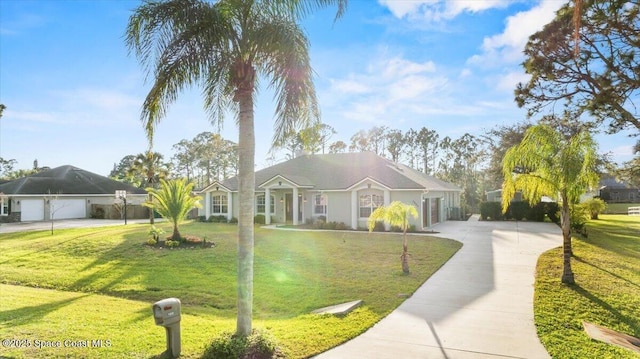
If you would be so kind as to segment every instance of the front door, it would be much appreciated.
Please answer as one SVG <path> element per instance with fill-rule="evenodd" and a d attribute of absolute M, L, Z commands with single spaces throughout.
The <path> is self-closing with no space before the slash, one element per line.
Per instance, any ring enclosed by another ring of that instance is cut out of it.
<path fill-rule="evenodd" d="M 286 222 L 293 222 L 293 193 L 289 193 L 285 195 L 285 218 Z M 298 198 L 298 223 L 302 223 L 302 198 L 300 195 Z"/>
<path fill-rule="evenodd" d="M 285 221 L 288 222 L 293 222 L 293 209 L 292 194 L 286 194 L 285 197 Z"/>

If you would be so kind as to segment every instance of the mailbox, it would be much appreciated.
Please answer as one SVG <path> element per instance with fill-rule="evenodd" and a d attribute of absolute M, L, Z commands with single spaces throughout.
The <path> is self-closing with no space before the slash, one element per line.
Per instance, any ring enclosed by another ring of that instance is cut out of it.
<path fill-rule="evenodd" d="M 167 298 L 154 303 L 152 307 L 155 324 L 164 327 L 166 332 L 166 342 L 167 348 L 166 352 L 170 354 L 174 358 L 178 357 L 181 351 L 180 332 L 181 310 L 181 303 L 179 299 L 175 298 Z"/>
<path fill-rule="evenodd" d="M 156 325 L 167 326 L 180 322 L 181 318 L 181 303 L 179 299 L 175 298 L 168 298 L 154 303 L 153 308 L 153 312 Z"/>

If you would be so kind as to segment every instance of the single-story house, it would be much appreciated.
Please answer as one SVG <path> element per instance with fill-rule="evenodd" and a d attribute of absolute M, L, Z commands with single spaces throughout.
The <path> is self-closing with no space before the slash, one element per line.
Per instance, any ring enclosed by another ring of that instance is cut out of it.
<path fill-rule="evenodd" d="M 499 190 L 487 191 L 485 194 L 485 198 L 486 202 L 501 202 L 502 200 L 502 189 L 497 189 Z M 516 201 L 522 201 L 522 193 L 521 191 L 517 191 L 514 196 L 514 197 L 511 202 Z"/>
<path fill-rule="evenodd" d="M 445 221 L 460 213 L 460 188 L 454 185 L 427 175 L 402 164 L 396 163 L 370 152 L 358 153 L 349 153 L 304 155 L 256 172 L 255 213 L 264 215 L 266 224 L 279 223 L 302 224 L 322 217 L 328 222 L 341 222 L 353 229 L 366 228 L 369 215 L 378 207 L 398 200 L 413 205 L 418 209 L 419 217 L 410 222 L 419 229 L 426 228 Z M 199 192 L 204 202 L 199 212 L 199 216 L 225 216 L 228 220 L 238 216 L 238 177 L 234 177 L 212 183 Z"/>
<path fill-rule="evenodd" d="M 88 218 L 94 214 L 98 208 L 104 213 L 106 218 L 119 218 L 120 214 L 110 210 L 122 201 L 116 198 L 116 191 L 126 191 L 127 207 L 133 209 L 127 213 L 127 218 L 146 218 L 148 211 L 140 205 L 148 198 L 145 190 L 69 165 L 65 165 L 37 173 L 33 175 L 0 184 L 0 222 L 40 221 L 54 219 Z"/>
<path fill-rule="evenodd" d="M 608 203 L 633 203 L 640 202 L 640 188 L 630 186 L 626 183 L 619 181 L 613 177 L 606 177 L 601 179 L 599 190 L 599 198 Z"/>

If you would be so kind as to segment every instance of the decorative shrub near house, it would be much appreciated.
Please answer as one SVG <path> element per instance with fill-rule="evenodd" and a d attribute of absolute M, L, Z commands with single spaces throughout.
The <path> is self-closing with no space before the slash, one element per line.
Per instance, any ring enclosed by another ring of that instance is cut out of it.
<path fill-rule="evenodd" d="M 538 202 L 535 206 L 531 207 L 527 201 L 515 201 L 510 203 L 510 205 L 505 214 L 502 213 L 501 204 L 498 202 L 484 202 L 480 204 L 481 220 L 509 220 L 514 219 L 518 221 L 523 220 L 542 222 L 545 220 L 545 214 L 553 223 L 559 223 L 560 218 L 558 214 L 559 210 L 558 204 L 554 202 Z"/>

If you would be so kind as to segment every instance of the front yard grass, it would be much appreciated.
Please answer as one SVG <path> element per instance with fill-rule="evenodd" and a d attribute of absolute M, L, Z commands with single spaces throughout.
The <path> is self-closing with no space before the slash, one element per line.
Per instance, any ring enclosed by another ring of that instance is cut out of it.
<path fill-rule="evenodd" d="M 542 255 L 538 261 L 534 303 L 535 322 L 540 339 L 554 359 L 567 358 L 601 359 L 606 358 L 638 358 L 638 353 L 590 339 L 583 329 L 582 321 L 591 322 L 636 337 L 640 337 L 640 217 L 621 215 L 601 215 L 599 220 L 589 221 L 587 225 L 588 238 L 574 238 L 572 266 L 576 279 L 576 285 L 568 286 L 560 283 L 562 267 L 561 248 L 555 249 Z"/>
<path fill-rule="evenodd" d="M 233 330 L 235 326 L 237 226 L 205 223 L 190 223 L 181 228 L 183 233 L 205 237 L 216 244 L 212 249 L 155 249 L 143 245 L 147 237 L 148 225 L 138 225 L 85 229 L 58 230 L 52 235 L 48 232 L 4 234 L 0 241 L 0 289 L 2 300 L 0 308 L 0 328 L 3 338 L 29 340 L 30 348 L 0 347 L 0 356 L 23 358 L 40 357 L 154 357 L 165 350 L 165 329 L 154 325 L 150 304 L 163 298 L 178 297 L 183 304 L 182 337 L 182 353 L 185 358 L 198 358 L 210 340 L 220 332 Z M 404 276 L 400 266 L 401 234 L 270 230 L 257 228 L 255 240 L 254 327 L 268 329 L 283 345 L 291 358 L 304 358 L 326 350 L 363 332 L 399 305 L 404 299 L 403 294 L 411 294 L 459 249 L 461 244 L 455 241 L 424 236 L 410 237 L 411 275 Z M 313 309 L 362 298 L 365 305 L 343 318 L 307 314 Z M 34 348 L 35 340 L 61 341 L 62 348 Z M 110 341 L 108 346 L 92 347 L 92 340 Z M 64 340 L 79 343 L 80 347 L 65 346 Z"/>

